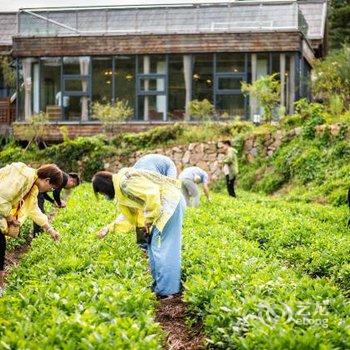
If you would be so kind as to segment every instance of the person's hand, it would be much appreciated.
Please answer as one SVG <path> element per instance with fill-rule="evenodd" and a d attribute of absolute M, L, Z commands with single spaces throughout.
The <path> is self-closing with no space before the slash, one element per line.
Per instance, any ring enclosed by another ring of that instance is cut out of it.
<path fill-rule="evenodd" d="M 152 226 L 152 224 L 150 223 L 146 223 L 144 229 L 148 236 L 151 234 Z"/>
<path fill-rule="evenodd" d="M 20 222 L 13 216 L 11 215 L 7 217 L 6 216 L 6 220 L 9 227 L 11 225 L 16 226 L 20 226 Z"/>
<path fill-rule="evenodd" d="M 102 239 L 107 235 L 109 231 L 108 227 L 105 227 L 103 228 L 98 232 L 97 237 L 100 239 Z"/>
<path fill-rule="evenodd" d="M 62 201 L 61 200 L 61 205 L 58 205 L 59 208 L 65 208 L 66 206 L 66 202 Z"/>
<path fill-rule="evenodd" d="M 58 242 L 60 240 L 60 236 L 59 232 L 54 229 L 55 228 L 50 227 L 47 231 L 53 240 L 53 241 Z"/>

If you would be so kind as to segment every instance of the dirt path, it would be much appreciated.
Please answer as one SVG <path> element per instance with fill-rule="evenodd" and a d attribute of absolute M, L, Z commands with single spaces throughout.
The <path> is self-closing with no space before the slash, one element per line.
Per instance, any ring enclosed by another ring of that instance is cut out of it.
<path fill-rule="evenodd" d="M 172 299 L 160 300 L 157 312 L 156 321 L 160 323 L 167 336 L 166 337 L 166 350 L 191 350 L 204 349 L 204 337 L 202 331 L 202 325 L 200 324 L 195 325 L 191 331 L 186 325 L 186 320 L 188 316 L 186 303 L 182 300 L 182 296 L 180 295 Z"/>
<path fill-rule="evenodd" d="M 28 235 L 26 242 L 22 245 L 17 247 L 10 251 L 6 252 L 5 259 L 5 269 L 7 273 L 14 267 L 18 266 L 19 263 L 22 256 L 29 250 L 32 240 L 33 239 L 31 235 Z"/>

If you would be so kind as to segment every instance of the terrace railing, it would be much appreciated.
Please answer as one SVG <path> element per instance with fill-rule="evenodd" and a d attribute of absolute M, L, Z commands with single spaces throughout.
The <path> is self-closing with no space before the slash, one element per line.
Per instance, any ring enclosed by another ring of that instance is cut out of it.
<path fill-rule="evenodd" d="M 233 31 L 299 30 L 306 33 L 306 22 L 300 10 L 296 1 L 286 2 L 267 2 L 244 2 L 213 4 L 190 5 L 127 7 L 89 7 L 46 9 L 23 9 L 19 11 L 18 32 L 19 36 L 52 36 L 85 35 L 161 34 L 184 33 L 199 33 Z"/>

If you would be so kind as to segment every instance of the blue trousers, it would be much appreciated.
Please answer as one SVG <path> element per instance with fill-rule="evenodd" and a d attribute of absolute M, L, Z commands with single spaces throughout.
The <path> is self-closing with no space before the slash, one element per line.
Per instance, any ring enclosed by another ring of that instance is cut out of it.
<path fill-rule="evenodd" d="M 154 280 L 153 285 L 153 290 L 157 295 L 164 296 L 175 294 L 180 291 L 181 281 L 181 255 L 182 233 L 182 226 L 186 205 L 183 197 L 181 195 L 181 199 L 174 213 L 167 223 L 162 232 L 155 228 L 152 231 L 152 235 L 151 242 L 148 246 L 148 254 L 152 276 Z"/>

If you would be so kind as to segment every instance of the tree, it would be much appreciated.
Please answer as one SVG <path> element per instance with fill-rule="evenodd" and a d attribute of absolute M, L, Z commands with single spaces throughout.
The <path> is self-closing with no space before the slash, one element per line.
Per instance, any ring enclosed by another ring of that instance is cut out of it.
<path fill-rule="evenodd" d="M 189 113 L 190 117 L 204 121 L 210 121 L 214 114 L 214 108 L 213 104 L 211 104 L 209 100 L 205 99 L 204 100 L 200 100 L 194 99 L 196 100 L 192 100 L 189 104 Z"/>
<path fill-rule="evenodd" d="M 350 44 L 350 4 L 349 0 L 332 0 L 331 5 L 329 17 L 330 27 L 329 35 L 330 37 L 330 47 L 333 49 L 340 49 L 343 44 Z"/>
<path fill-rule="evenodd" d="M 115 125 L 124 121 L 131 117 L 134 113 L 133 108 L 129 107 L 128 101 L 118 100 L 113 104 L 108 103 L 104 104 L 97 102 L 92 105 L 92 111 L 94 117 L 102 122 L 105 132 L 113 132 Z"/>
<path fill-rule="evenodd" d="M 279 104 L 280 100 L 280 96 L 281 86 L 280 82 L 277 78 L 277 74 L 273 74 L 271 75 L 263 76 L 251 84 L 244 82 L 242 82 L 241 88 L 242 92 L 253 97 L 257 99 L 260 104 L 263 108 L 263 120 L 266 122 L 271 122 L 273 117 L 273 112 Z"/>
<path fill-rule="evenodd" d="M 1 57 L 0 58 L 0 65 L 2 72 L 5 86 L 11 88 L 15 88 L 16 86 L 16 77 L 15 70 L 11 67 L 11 63 L 8 56 L 3 56 Z"/>
<path fill-rule="evenodd" d="M 30 117 L 26 123 L 26 124 L 23 129 L 24 138 L 28 141 L 28 142 L 27 146 L 25 150 L 27 150 L 32 143 L 34 141 L 37 146 L 41 143 L 42 143 L 46 146 L 45 141 L 44 143 L 45 128 L 45 124 L 48 123 L 49 118 L 47 113 L 40 112 L 39 114 L 36 114 Z"/>
<path fill-rule="evenodd" d="M 340 50 L 332 51 L 325 59 L 316 61 L 314 65 L 314 71 L 312 81 L 312 87 L 313 95 L 321 99 L 329 106 L 333 103 L 339 104 L 339 98 L 342 100 L 345 107 L 349 107 L 350 101 L 350 47 L 344 47 Z"/>

